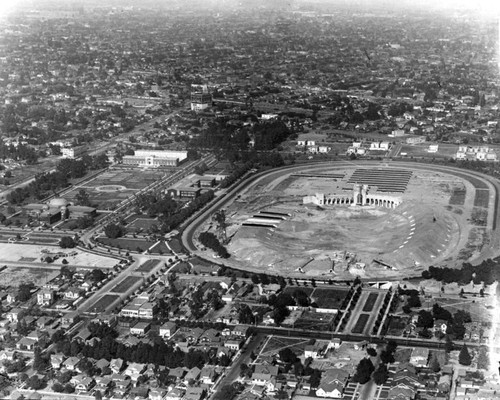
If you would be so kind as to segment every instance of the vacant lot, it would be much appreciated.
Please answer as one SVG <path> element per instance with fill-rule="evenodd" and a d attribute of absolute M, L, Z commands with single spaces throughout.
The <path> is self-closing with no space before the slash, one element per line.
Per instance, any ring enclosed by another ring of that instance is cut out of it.
<path fill-rule="evenodd" d="M 320 308 L 339 309 L 349 291 L 348 287 L 344 288 L 316 288 L 312 296 L 314 301 L 318 306 Z"/>

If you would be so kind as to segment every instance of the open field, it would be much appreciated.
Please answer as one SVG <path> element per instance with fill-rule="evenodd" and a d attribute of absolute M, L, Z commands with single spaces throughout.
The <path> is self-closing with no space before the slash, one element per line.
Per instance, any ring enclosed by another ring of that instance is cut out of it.
<path fill-rule="evenodd" d="M 257 180 L 227 206 L 229 243 L 227 247 L 235 261 L 266 272 L 296 276 L 304 275 L 332 279 L 348 279 L 354 275 L 369 279 L 401 276 L 407 270 L 412 274 L 418 274 L 430 265 L 455 266 L 465 260 L 471 260 L 480 254 L 475 251 L 461 255 L 459 249 L 474 247 L 471 222 L 478 217 L 473 212 L 474 203 L 486 211 L 481 217 L 481 227 L 491 224 L 489 209 L 493 206 L 491 185 L 478 176 L 469 176 L 467 171 L 442 172 L 424 164 L 407 170 L 411 173 L 403 177 L 404 164 L 394 165 L 397 171 L 382 163 L 377 167 L 356 166 L 354 162 L 352 167 L 334 164 L 321 167 L 305 166 L 301 173 L 267 175 Z M 319 193 L 343 197 L 353 196 L 353 182 L 365 179 L 371 182 L 368 187 L 368 196 L 397 196 L 402 203 L 394 208 L 371 205 L 340 204 L 328 205 L 303 204 L 303 197 Z M 279 220 L 269 218 L 269 212 L 286 216 Z M 260 215 L 263 224 L 253 216 Z M 379 186 L 385 188 L 383 192 L 378 191 Z M 383 173 L 387 170 L 394 174 Z"/>
<path fill-rule="evenodd" d="M 0 272 L 0 285 L 6 287 L 18 287 L 22 283 L 32 282 L 37 286 L 41 286 L 52 279 L 59 275 L 59 271 L 57 270 L 41 268 L 8 267 Z"/>
<path fill-rule="evenodd" d="M 406 153 L 406 156 L 402 156 L 407 158 L 416 157 L 435 157 L 436 159 L 441 158 L 451 158 L 455 156 L 459 146 L 454 144 L 444 144 L 440 143 L 438 149 L 437 153 L 432 153 L 428 152 L 429 147 L 430 143 L 422 143 L 413 145 L 403 144 L 400 152 L 398 155 L 399 156 L 403 155 L 401 153 Z"/>
<path fill-rule="evenodd" d="M 6 262 L 10 261 L 15 262 L 23 261 L 27 258 L 31 259 L 35 262 L 40 262 L 43 254 L 47 253 L 55 253 L 64 252 L 72 255 L 60 258 L 53 263 L 47 265 L 54 266 L 62 265 L 62 259 L 65 258 L 68 262 L 70 266 L 96 268 L 94 267 L 105 268 L 111 268 L 118 263 L 116 259 L 106 257 L 87 252 L 77 249 L 62 249 L 58 246 L 21 244 L 9 243 L 0 243 L 0 262 L 4 261 Z"/>

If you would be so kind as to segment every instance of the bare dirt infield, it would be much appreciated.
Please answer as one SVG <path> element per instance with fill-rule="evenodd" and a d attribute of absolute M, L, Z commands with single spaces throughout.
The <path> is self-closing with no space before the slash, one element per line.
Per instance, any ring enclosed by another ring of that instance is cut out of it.
<path fill-rule="evenodd" d="M 232 258 L 255 269 L 287 276 L 311 276 L 327 279 L 349 279 L 356 276 L 372 279 L 389 278 L 420 274 L 422 270 L 431 265 L 457 266 L 478 256 L 477 236 L 470 233 L 478 231 L 472 216 L 473 205 L 479 202 L 488 216 L 492 205 L 491 196 L 491 186 L 476 175 L 469 179 L 464 172 L 451 173 L 431 170 L 431 166 L 413 170 L 405 192 L 392 194 L 402 197 L 402 203 L 394 209 L 376 206 L 336 205 L 319 207 L 313 204 L 303 204 L 303 196 L 310 196 L 316 193 L 348 195 L 352 193 L 352 183 L 347 183 L 353 172 L 362 167 L 335 167 L 332 163 L 332 167 L 304 167 L 307 174 L 338 175 L 345 176 L 340 179 L 296 176 L 296 172 L 276 177 L 265 177 L 246 189 L 226 210 L 229 224 L 228 235 L 231 239 L 228 248 Z M 247 220 L 262 211 L 282 212 L 291 215 L 274 227 L 242 226 Z M 377 193 L 377 186 L 371 186 L 368 193 Z M 471 251 L 461 254 L 459 249 L 471 247 Z M 486 230 L 482 235 L 482 241 L 489 234 Z M 380 169 L 391 168 L 382 163 Z M 395 164 L 398 169 L 406 168 Z"/>

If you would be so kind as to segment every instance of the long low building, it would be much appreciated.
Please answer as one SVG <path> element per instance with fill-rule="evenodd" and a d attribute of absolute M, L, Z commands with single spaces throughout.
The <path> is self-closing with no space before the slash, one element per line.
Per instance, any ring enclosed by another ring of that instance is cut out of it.
<path fill-rule="evenodd" d="M 150 167 L 154 168 L 165 167 L 173 167 L 177 166 L 182 162 L 187 159 L 187 151 L 158 150 L 136 150 L 134 155 L 128 155 L 123 157 L 123 164 L 142 167 Z"/>

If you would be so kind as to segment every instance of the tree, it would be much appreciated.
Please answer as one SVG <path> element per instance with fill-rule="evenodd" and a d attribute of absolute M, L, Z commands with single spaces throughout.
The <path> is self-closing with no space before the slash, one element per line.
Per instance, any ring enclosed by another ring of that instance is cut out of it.
<path fill-rule="evenodd" d="M 460 351 L 458 360 L 461 365 L 467 366 L 471 365 L 472 361 L 471 355 L 470 354 L 466 345 L 464 344 L 461 349 Z"/>
<path fill-rule="evenodd" d="M 73 248 L 77 245 L 76 244 L 72 237 L 66 236 L 60 238 L 59 245 L 60 247 L 65 249 L 68 248 Z"/>
<path fill-rule="evenodd" d="M 125 232 L 124 228 L 120 225 L 114 224 L 115 223 L 111 223 L 107 225 L 106 225 L 104 229 L 104 232 L 107 237 L 110 238 L 114 239 L 122 236 L 126 233 Z"/>
<path fill-rule="evenodd" d="M 433 316 L 431 312 L 424 310 L 419 311 L 419 316 L 417 321 L 417 325 L 418 327 L 429 328 L 433 326 L 434 322 Z"/>
<path fill-rule="evenodd" d="M 372 362 L 369 358 L 363 358 L 357 365 L 355 374 L 353 378 L 354 381 L 359 383 L 362 384 L 367 383 L 371 378 L 371 376 L 374 371 L 374 366 Z"/>
<path fill-rule="evenodd" d="M 445 346 L 445 350 L 447 353 L 451 353 L 449 352 L 453 351 L 454 345 L 449 335 L 446 336 Z"/>
<path fill-rule="evenodd" d="M 35 288 L 34 284 L 31 282 L 29 283 L 21 283 L 19 286 L 18 291 L 17 300 L 21 302 L 25 302 L 31 298 L 31 290 Z"/>
<path fill-rule="evenodd" d="M 441 367 L 438 359 L 435 353 L 434 353 L 431 359 L 430 364 L 430 368 L 433 372 L 438 373 L 441 369 Z"/>
<path fill-rule="evenodd" d="M 287 347 L 279 351 L 278 355 L 279 353 L 280 360 L 286 363 L 292 364 L 296 362 L 298 359 L 296 355 L 291 349 Z"/>
<path fill-rule="evenodd" d="M 386 364 L 381 363 L 379 366 L 375 371 L 372 376 L 374 381 L 377 385 L 381 385 L 386 382 L 389 376 L 388 371 Z"/>
<path fill-rule="evenodd" d="M 373 357 L 377 356 L 377 352 L 376 349 L 370 347 L 370 348 L 367 349 L 367 352 L 369 356 Z"/>
<path fill-rule="evenodd" d="M 91 205 L 89 195 L 86 190 L 82 189 L 81 188 L 77 194 L 76 194 L 75 198 L 77 205 L 84 206 L 89 206 Z"/>

